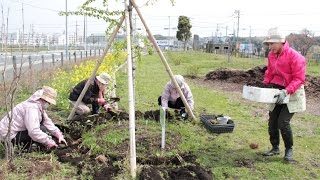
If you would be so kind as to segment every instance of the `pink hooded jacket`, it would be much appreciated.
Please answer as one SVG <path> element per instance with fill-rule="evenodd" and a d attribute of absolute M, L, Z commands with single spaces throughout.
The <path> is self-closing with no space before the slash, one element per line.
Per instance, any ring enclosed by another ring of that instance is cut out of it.
<path fill-rule="evenodd" d="M 168 101 L 175 102 L 177 98 L 181 97 L 180 96 L 179 93 L 175 90 L 174 85 L 173 85 L 170 80 L 166 85 L 164 90 L 162 94 L 161 102 L 162 106 L 167 108 L 168 106 Z M 181 90 L 185 97 L 188 104 L 193 111 L 194 108 L 194 103 L 193 96 L 191 92 L 190 87 L 184 81 L 182 87 L 181 85 Z"/>
<path fill-rule="evenodd" d="M 279 85 L 284 86 L 288 93 L 288 94 L 292 94 L 299 88 L 303 85 L 305 81 L 306 63 L 305 58 L 300 54 L 296 51 L 294 49 L 290 48 L 288 42 L 286 41 L 279 56 L 271 51 L 268 56 L 268 65 L 265 74 L 263 82 L 267 84 L 271 83 Z"/>
<path fill-rule="evenodd" d="M 28 130 L 28 135 L 35 141 L 47 145 L 51 141 L 52 141 L 50 137 L 40 129 L 40 122 L 43 121 L 42 124 L 46 127 L 49 132 L 58 138 L 58 137 L 62 135 L 61 131 L 53 124 L 52 120 L 48 117 L 47 113 L 43 110 L 39 100 L 44 90 L 37 90 L 31 97 L 25 101 L 20 103 L 13 108 L 12 113 L 13 111 L 13 116 L 12 120 L 11 125 L 10 139 L 14 139 L 19 131 L 23 131 Z M 6 115 L 0 122 L 0 140 L 4 140 L 6 135 L 7 135 L 9 122 L 9 119 Z M 8 113 L 11 114 L 11 112 Z"/>

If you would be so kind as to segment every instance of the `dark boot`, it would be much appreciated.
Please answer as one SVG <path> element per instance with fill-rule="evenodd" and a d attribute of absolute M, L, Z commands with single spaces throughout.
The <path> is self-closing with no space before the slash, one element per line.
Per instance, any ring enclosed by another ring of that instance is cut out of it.
<path fill-rule="evenodd" d="M 269 139 L 272 145 L 272 149 L 263 153 L 263 156 L 271 156 L 280 154 L 279 145 L 280 138 L 279 135 L 279 130 L 277 129 L 272 128 L 269 123 L 269 131 L 270 139 Z"/>
<path fill-rule="evenodd" d="M 273 147 L 278 147 L 278 146 L 280 142 L 280 134 L 278 129 L 274 129 L 271 127 L 269 127 L 269 136 L 270 136 L 269 138 L 270 142 Z"/>
<path fill-rule="evenodd" d="M 280 153 L 279 147 L 277 146 L 273 146 L 271 150 L 269 151 L 264 152 L 263 155 L 264 156 L 268 156 L 279 155 Z"/>
<path fill-rule="evenodd" d="M 282 138 L 284 142 L 285 148 L 288 149 L 292 149 L 293 143 L 293 136 L 292 131 L 290 126 L 287 127 L 283 129 L 281 129 L 281 132 Z"/>
<path fill-rule="evenodd" d="M 290 149 L 286 149 L 285 152 L 284 160 L 287 161 L 292 161 L 293 159 L 293 152 L 292 148 L 288 148 Z"/>
<path fill-rule="evenodd" d="M 292 148 L 293 144 L 293 138 L 292 131 L 290 126 L 286 126 L 286 128 L 282 129 L 281 128 L 281 133 L 284 143 L 286 149 L 285 152 L 284 160 L 288 161 L 292 161 L 293 159 L 293 152 Z"/>

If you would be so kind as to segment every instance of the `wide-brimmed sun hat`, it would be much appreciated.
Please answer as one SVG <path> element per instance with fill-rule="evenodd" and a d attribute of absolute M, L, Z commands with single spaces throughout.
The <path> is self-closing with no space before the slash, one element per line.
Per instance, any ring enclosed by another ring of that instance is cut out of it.
<path fill-rule="evenodd" d="M 98 76 L 96 76 L 97 80 L 103 84 L 105 85 L 109 84 L 111 77 L 110 75 L 106 73 L 103 73 Z"/>
<path fill-rule="evenodd" d="M 56 100 L 57 94 L 56 90 L 48 86 L 43 86 L 42 91 L 43 89 L 43 92 L 41 96 L 41 100 L 42 99 L 50 103 L 51 104 L 57 105 L 56 104 Z"/>
<path fill-rule="evenodd" d="M 283 35 L 279 32 L 278 28 L 272 28 L 268 30 L 268 35 L 266 39 L 266 40 L 263 41 L 263 44 L 274 43 L 285 43 L 285 39 Z"/>
<path fill-rule="evenodd" d="M 174 79 L 175 79 L 180 88 L 182 87 L 185 81 L 182 75 L 174 75 Z M 172 81 L 171 83 L 173 84 Z"/>

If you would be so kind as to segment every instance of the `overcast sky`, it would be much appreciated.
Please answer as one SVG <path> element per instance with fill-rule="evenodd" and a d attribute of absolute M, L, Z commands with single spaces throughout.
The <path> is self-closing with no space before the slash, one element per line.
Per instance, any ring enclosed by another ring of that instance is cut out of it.
<path fill-rule="evenodd" d="M 154 5 L 144 6 L 143 4 L 148 0 L 136 0 L 153 34 L 158 34 L 176 36 L 175 35 L 179 15 L 184 15 L 190 17 L 192 26 L 191 30 L 193 34 L 198 34 L 202 37 L 215 35 L 222 36 L 233 33 L 233 29 L 237 27 L 237 19 L 234 13 L 236 10 L 240 10 L 240 36 L 249 36 L 251 27 L 251 37 L 266 35 L 268 29 L 272 27 L 279 27 L 285 36 L 286 34 L 298 32 L 304 28 L 311 30 L 317 35 L 320 35 L 320 12 L 319 7 L 320 1 L 312 0 L 267 0 L 263 1 L 253 0 L 222 0 L 218 1 L 212 0 L 176 0 L 176 5 L 172 7 L 169 0 L 160 0 Z M 65 11 L 66 0 L 0 0 L 4 13 L 4 17 L 7 17 L 8 7 L 9 9 L 9 32 L 17 32 L 22 29 L 22 1 L 24 5 L 24 17 L 25 31 L 28 32 L 32 26 L 36 32 L 51 33 L 62 33 L 65 29 L 65 18 L 58 15 L 58 11 Z M 79 34 L 83 34 L 83 17 L 69 17 L 68 22 L 68 33 L 76 33 L 76 26 Z M 88 18 L 88 34 L 95 33 L 103 33 L 107 25 L 102 21 Z M 76 10 L 85 0 L 68 0 L 68 10 Z M 114 0 L 108 0 L 113 2 L 111 7 L 118 7 L 122 8 L 123 4 L 120 0 L 116 6 Z M 143 28 L 142 23 L 137 19 L 137 28 Z M 170 25 L 171 31 L 165 30 Z M 2 15 L 0 21 L 2 23 Z"/>

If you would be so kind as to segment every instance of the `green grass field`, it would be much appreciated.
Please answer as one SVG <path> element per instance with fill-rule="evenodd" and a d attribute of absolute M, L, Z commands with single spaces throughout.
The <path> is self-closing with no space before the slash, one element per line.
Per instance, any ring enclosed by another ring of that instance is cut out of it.
<path fill-rule="evenodd" d="M 191 122 L 176 121 L 167 123 L 167 142 L 172 148 L 163 154 L 157 145 L 147 150 L 137 143 L 137 156 L 142 157 L 147 155 L 162 156 L 168 156 L 178 153 L 193 153 L 197 158 L 197 162 L 211 170 L 215 179 L 320 179 L 320 157 L 317 153 L 319 149 L 316 145 L 320 143 L 320 117 L 305 113 L 297 114 L 292 119 L 292 125 L 294 137 L 294 157 L 297 163 L 289 164 L 283 161 L 284 150 L 282 141 L 280 146 L 281 152 L 280 156 L 270 157 L 262 157 L 260 153 L 271 148 L 268 138 L 266 113 L 253 116 L 255 111 L 266 108 L 265 104 L 249 102 L 244 103 L 240 98 L 233 98 L 239 95 L 196 83 L 187 79 L 193 94 L 195 102 L 195 114 L 197 118 L 203 112 L 210 114 L 226 114 L 233 118 L 236 125 L 233 133 L 215 135 L 206 130 L 199 120 Z M 203 76 L 212 70 L 219 68 L 246 69 L 267 64 L 265 59 L 244 59 L 232 57 L 232 62 L 228 64 L 226 56 L 194 52 L 166 52 L 165 54 L 174 74 Z M 157 55 L 143 56 L 142 61 L 137 62 L 135 87 L 136 109 L 143 112 L 158 109 L 157 98 L 162 93 L 164 86 L 170 79 L 160 59 Z M 118 154 L 117 146 L 129 138 L 127 133 L 128 121 L 121 125 L 123 131 L 119 130 L 120 126 L 113 123 L 104 124 L 86 133 L 83 137 L 83 146 L 92 148 L 93 155 L 103 153 Z M 91 179 L 89 178 L 76 176 L 74 168 L 67 164 L 62 164 L 56 161 L 56 157 L 52 156 L 54 165 L 51 171 L 36 177 L 46 179 L 55 179 L 59 178 L 70 179 Z M 137 119 L 137 137 L 143 136 L 147 142 L 159 139 L 161 128 L 159 123 L 142 119 Z M 127 76 L 124 70 L 117 73 L 117 94 L 121 99 L 119 105 L 121 109 L 128 110 Z M 7 179 L 28 179 L 28 171 L 20 170 L 7 174 Z M 319 65 L 311 63 L 308 67 L 308 74 L 319 77 Z M 119 162 L 125 170 L 115 179 L 128 179 L 127 161 Z M 259 145 L 259 149 L 252 149 L 248 146 L 253 142 Z M 25 161 L 25 156 L 16 158 L 15 162 Z M 33 154 L 27 156 L 35 156 L 41 159 L 42 155 Z M 109 132 L 106 136 L 103 131 Z"/>
<path fill-rule="evenodd" d="M 235 120 L 236 126 L 234 132 L 230 134 L 213 135 L 204 129 L 201 123 L 178 126 L 173 129 L 182 132 L 187 132 L 182 137 L 188 136 L 182 142 L 180 146 L 180 150 L 187 151 L 192 151 L 196 154 L 200 163 L 211 168 L 216 179 L 223 179 L 228 177 L 232 179 L 306 179 L 319 178 L 320 172 L 318 166 L 320 163 L 320 158 L 317 154 L 317 147 L 311 144 L 316 144 L 320 142 L 319 135 L 319 124 L 320 117 L 311 115 L 304 113 L 295 115 L 292 120 L 294 136 L 294 156 L 298 164 L 286 164 L 282 159 L 284 155 L 283 150 L 283 144 L 281 144 L 282 152 L 280 156 L 268 158 L 260 156 L 260 153 L 271 148 L 268 138 L 267 125 L 267 120 L 261 116 L 253 117 L 252 113 L 256 108 L 260 108 L 265 104 L 252 103 L 252 106 L 246 104 L 242 104 L 239 100 L 232 98 L 232 92 L 223 92 L 197 84 L 189 83 L 192 90 L 195 101 L 195 113 L 197 117 L 205 110 L 207 114 L 226 114 L 230 116 Z M 222 67 L 237 69 L 248 69 L 260 65 L 266 64 L 266 59 L 247 59 L 233 58 L 231 63 L 227 63 L 227 57 L 218 55 L 194 52 L 169 52 L 166 56 L 174 74 L 188 75 L 188 67 L 199 67 L 199 71 L 198 76 L 203 76 L 210 71 Z M 157 98 L 161 93 L 165 84 L 170 79 L 158 56 L 145 56 L 142 62 L 137 62 L 136 93 L 136 106 L 138 110 L 143 111 L 159 108 L 157 106 Z M 119 74 L 118 81 L 118 94 L 122 97 L 121 104 L 126 110 L 126 89 L 122 89 L 127 85 L 125 74 Z M 243 159 L 253 163 L 252 167 L 248 168 L 244 167 L 238 167 L 236 162 L 242 161 Z M 308 74 L 314 75 L 318 75 L 318 65 L 312 64 L 314 66 L 308 66 Z M 259 147 L 256 151 L 249 147 L 249 143 L 257 143 Z"/>

